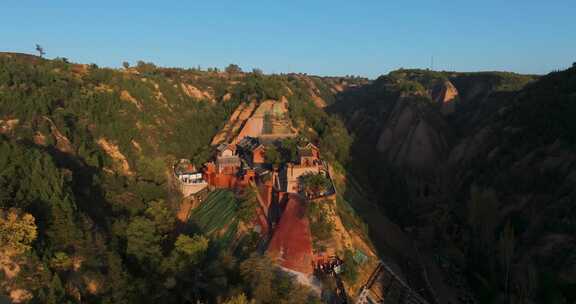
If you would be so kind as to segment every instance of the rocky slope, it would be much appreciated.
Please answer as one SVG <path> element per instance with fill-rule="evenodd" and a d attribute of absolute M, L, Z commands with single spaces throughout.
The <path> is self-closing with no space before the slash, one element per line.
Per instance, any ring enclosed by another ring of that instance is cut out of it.
<path fill-rule="evenodd" d="M 461 73 L 402 70 L 391 73 L 356 91 L 342 94 L 330 110 L 340 114 L 356 138 L 349 171 L 368 176 L 365 180 L 379 193 L 380 205 L 419 241 L 421 249 L 442 258 L 442 266 L 450 284 L 467 279 L 481 302 L 500 301 L 506 298 L 548 302 L 552 299 L 573 299 L 567 288 L 574 283 L 574 270 L 570 247 L 574 240 L 569 236 L 572 229 L 572 203 L 575 199 L 574 160 L 574 122 L 569 118 L 575 112 L 576 68 L 553 73 L 540 78 L 504 73 Z M 510 248 L 507 263 L 502 262 L 503 246 Z M 488 270 L 474 266 L 479 260 L 488 261 Z M 527 280 L 526 271 L 532 271 L 532 275 L 539 283 Z M 498 278 L 505 273 L 510 274 L 506 280 Z"/>

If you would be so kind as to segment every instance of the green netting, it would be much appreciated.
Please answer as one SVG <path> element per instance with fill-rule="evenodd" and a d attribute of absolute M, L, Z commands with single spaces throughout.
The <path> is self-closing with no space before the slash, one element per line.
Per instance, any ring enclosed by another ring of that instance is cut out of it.
<path fill-rule="evenodd" d="M 206 200 L 197 208 L 193 211 L 189 219 L 189 222 L 200 229 L 202 233 L 217 238 L 226 243 L 232 241 L 236 235 L 238 223 L 236 216 L 236 205 L 237 203 L 233 193 L 226 190 L 217 190 L 211 193 L 210 193 Z M 223 232 L 222 234 L 216 235 L 217 232 Z"/>

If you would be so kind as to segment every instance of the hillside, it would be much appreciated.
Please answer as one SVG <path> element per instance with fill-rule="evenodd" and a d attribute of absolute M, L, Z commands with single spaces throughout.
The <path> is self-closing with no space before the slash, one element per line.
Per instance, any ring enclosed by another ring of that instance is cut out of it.
<path fill-rule="evenodd" d="M 447 300 L 454 294 L 465 298 L 471 293 L 481 303 L 532 301 L 539 303 L 559 303 L 563 300 L 574 301 L 574 294 L 570 291 L 574 283 L 572 204 L 575 200 L 574 167 L 575 154 L 574 143 L 575 126 L 572 119 L 575 109 L 576 67 L 541 77 L 492 72 L 472 73 L 435 72 L 420 70 L 401 70 L 393 72 L 357 90 L 341 94 L 329 110 L 340 115 L 355 139 L 347 170 L 359 179 L 372 186 L 381 208 L 417 241 L 420 252 L 429 257 L 428 266 L 433 277 L 432 284 Z"/>
<path fill-rule="evenodd" d="M 26 54 L 0 53 L 0 270 L 0 294 L 18 303 L 196 303 L 222 303 L 246 297 L 260 303 L 312 303 L 358 299 L 369 293 L 381 294 L 390 301 L 425 303 L 559 303 L 574 301 L 574 202 L 576 198 L 576 124 L 576 67 L 544 76 L 522 75 L 504 72 L 457 73 L 422 70 L 397 70 L 372 81 L 356 77 L 323 77 L 301 74 L 265 75 L 258 71 L 247 73 L 232 64 L 227 70 L 163 68 L 144 62 L 118 69 L 100 68 L 95 65 L 70 63 L 64 58 L 49 60 Z"/>
<path fill-rule="evenodd" d="M 324 78 L 299 74 L 271 75 L 233 71 L 163 68 L 144 62 L 122 69 L 99 68 L 95 65 L 69 63 L 66 59 L 48 60 L 29 55 L 2 53 L 0 58 L 0 201 L 3 237 L 0 264 L 0 290 L 15 302 L 60 303 L 68 301 L 87 303 L 153 303 L 161 300 L 169 304 L 200 300 L 216 303 L 244 292 L 254 299 L 286 299 L 287 303 L 300 303 L 310 295 L 289 277 L 265 269 L 273 269 L 266 256 L 256 255 L 258 242 L 247 234 L 245 205 L 241 197 L 225 200 L 210 198 L 207 205 L 192 211 L 191 220 L 198 229 L 186 230 L 175 218 L 183 198 L 174 186 L 171 166 L 179 158 L 189 159 L 199 168 L 213 157 L 215 146 L 210 145 L 218 132 L 234 119 L 234 111 L 249 104 L 264 105 L 266 100 L 281 100 L 290 112 L 289 128 L 297 129 L 320 146 L 326 158 L 336 162 L 345 162 L 351 140 L 342 123 L 324 112 L 321 107 L 331 103 L 335 93 L 366 81 L 362 79 Z M 287 130 L 282 124 L 271 120 L 268 129 L 273 134 Z M 264 281 L 284 287 L 273 290 L 258 289 Z M 14 231 L 19 237 L 5 238 L 4 231 Z M 209 210 L 210 206 L 224 208 L 226 212 Z M 262 267 L 247 267 L 253 263 Z"/>

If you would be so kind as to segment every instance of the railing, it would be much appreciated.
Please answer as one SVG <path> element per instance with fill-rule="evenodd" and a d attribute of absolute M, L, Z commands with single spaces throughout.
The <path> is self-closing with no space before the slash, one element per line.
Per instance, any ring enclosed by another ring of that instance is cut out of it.
<path fill-rule="evenodd" d="M 202 184 L 208 183 L 207 182 L 207 181 L 203 179 L 193 179 L 195 180 L 183 179 L 177 178 L 181 183 L 189 185 Z"/>
<path fill-rule="evenodd" d="M 415 246 L 418 264 L 421 269 L 421 274 L 424 281 L 425 286 L 427 290 L 428 295 L 433 304 L 438 304 L 439 302 L 438 298 L 429 280 L 428 272 L 423 262 L 419 251 L 417 247 Z"/>
<path fill-rule="evenodd" d="M 378 279 L 380 278 L 383 271 L 390 276 L 390 280 L 388 284 L 385 293 L 382 295 L 384 302 L 388 296 L 396 296 L 402 299 L 401 303 L 428 304 L 429 302 L 424 299 L 396 274 L 384 261 L 380 261 L 375 269 L 372 273 L 367 282 L 361 289 L 357 299 L 356 304 L 366 304 L 371 303 L 370 298 L 370 290 Z M 395 283 L 400 285 L 395 289 L 391 289 Z"/>

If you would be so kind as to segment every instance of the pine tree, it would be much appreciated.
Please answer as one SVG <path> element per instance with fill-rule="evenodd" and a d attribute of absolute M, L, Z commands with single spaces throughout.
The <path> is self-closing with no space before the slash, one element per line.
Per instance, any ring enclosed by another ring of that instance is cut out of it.
<path fill-rule="evenodd" d="M 503 280 L 504 289 L 506 294 L 508 295 L 510 290 L 509 289 L 511 268 L 512 264 L 512 260 L 514 256 L 515 246 L 515 235 L 514 230 L 510 223 L 511 222 L 507 222 L 502 232 L 498 243 L 499 251 L 499 259 L 501 267 L 504 273 Z"/>
<path fill-rule="evenodd" d="M 147 262 L 149 266 L 157 264 L 162 259 L 162 250 L 160 246 L 161 237 L 158 232 L 153 221 L 143 217 L 137 217 L 132 220 L 127 229 L 127 253 L 133 256 L 141 262 Z"/>
<path fill-rule="evenodd" d="M 54 274 L 51 282 L 47 300 L 47 304 L 58 304 L 63 303 L 63 300 L 65 293 L 62 283 L 58 275 L 59 274 Z"/>

